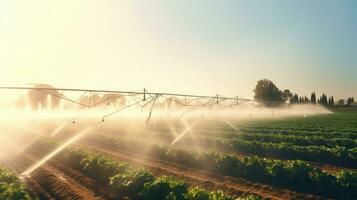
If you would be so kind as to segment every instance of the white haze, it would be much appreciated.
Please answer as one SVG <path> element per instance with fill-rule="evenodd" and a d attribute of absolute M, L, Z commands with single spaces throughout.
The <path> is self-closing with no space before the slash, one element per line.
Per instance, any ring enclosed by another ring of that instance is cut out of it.
<path fill-rule="evenodd" d="M 44 111 L 39 111 L 35 112 L 29 111 L 21 111 L 10 109 L 0 109 L 0 161 L 4 161 L 24 151 L 34 142 L 42 136 L 52 137 L 56 137 L 66 132 L 73 132 L 73 138 L 76 138 L 76 133 L 79 133 L 90 126 L 94 129 L 90 132 L 117 132 L 122 130 L 135 136 L 135 133 L 146 131 L 146 126 L 153 122 L 163 122 L 172 133 L 173 140 L 171 144 L 174 144 L 188 133 L 199 123 L 205 119 L 210 120 L 225 121 L 227 126 L 231 126 L 233 131 L 236 127 L 230 122 L 239 121 L 252 121 L 260 119 L 277 119 L 289 117 L 305 117 L 320 114 L 327 114 L 332 113 L 325 108 L 317 105 L 295 105 L 277 108 L 268 108 L 246 103 L 238 106 L 228 107 L 213 106 L 212 108 L 199 108 L 192 110 L 192 108 L 181 108 L 169 113 L 167 110 L 153 108 L 152 117 L 148 122 L 149 109 L 142 110 L 137 107 L 133 107 L 108 117 L 102 123 L 102 117 L 109 113 L 112 113 L 116 109 L 104 109 L 98 108 L 84 111 L 74 110 Z M 179 131 L 169 124 L 175 120 L 180 121 L 187 130 Z"/>

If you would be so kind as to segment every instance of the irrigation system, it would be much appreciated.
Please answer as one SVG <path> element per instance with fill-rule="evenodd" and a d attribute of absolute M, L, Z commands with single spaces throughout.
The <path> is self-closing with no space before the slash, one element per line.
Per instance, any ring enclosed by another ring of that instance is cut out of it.
<path fill-rule="evenodd" d="M 183 107 L 191 107 L 193 108 L 183 111 L 181 115 L 195 110 L 201 107 L 208 107 L 212 112 L 212 106 L 216 104 L 221 106 L 219 110 L 225 109 L 240 105 L 247 102 L 268 103 L 275 104 L 278 102 L 270 102 L 254 100 L 254 99 L 241 98 L 237 96 L 233 97 L 227 97 L 217 94 L 212 96 L 206 95 L 174 93 L 160 92 L 150 92 L 146 89 L 139 91 L 106 90 L 76 88 L 65 88 L 43 87 L 28 87 L 6 86 L 0 86 L 0 90 L 17 90 L 38 91 L 69 102 L 88 108 L 104 105 L 113 98 L 118 97 L 127 97 L 133 101 L 133 103 L 129 103 L 110 113 L 106 114 L 102 117 L 102 121 L 109 117 L 130 107 L 137 105 L 141 106 L 141 109 L 147 106 L 150 107 L 147 121 L 149 121 L 154 107 L 159 100 L 159 98 L 176 104 L 175 108 L 168 109 L 167 114 L 175 111 Z M 84 93 L 80 97 L 84 96 L 85 94 L 89 94 L 89 103 L 84 103 L 74 99 L 72 99 L 64 95 L 63 92 L 80 92 Z M 95 102 L 94 94 L 107 94 L 106 98 L 102 99 L 98 102 Z"/>
<path fill-rule="evenodd" d="M 217 94 L 212 96 L 191 94 L 151 92 L 145 89 L 138 91 L 103 90 L 89 89 L 67 88 L 41 87 L 36 86 L 34 87 L 4 87 L 0 86 L 0 90 L 20 90 L 27 91 L 27 96 L 31 91 L 46 97 L 50 95 L 51 99 L 56 98 L 75 104 L 88 109 L 84 112 L 91 112 L 100 109 L 113 99 L 110 98 L 121 98 L 125 97 L 125 102 L 119 105 L 115 105 L 114 110 L 111 110 L 102 116 L 102 122 L 107 118 L 131 107 L 137 106 L 141 109 L 148 108 L 149 111 L 146 123 L 150 122 L 151 116 L 156 103 L 161 101 L 166 103 L 160 105 L 171 104 L 164 112 L 168 115 L 172 112 L 176 112 L 181 108 L 187 107 L 187 109 L 181 110 L 181 117 L 187 113 L 194 111 L 200 108 L 207 108 L 208 111 L 213 112 L 213 106 L 217 105 L 214 111 L 220 111 L 224 109 L 229 109 L 247 102 L 267 103 L 255 100 L 236 97 L 229 97 L 221 96 Z M 101 122 L 99 121 L 91 124 L 87 127 L 73 136 L 64 143 L 21 173 L 21 176 L 29 177 L 33 171 L 45 163 L 55 155 L 71 144 L 75 142 L 90 131 L 93 127 Z M 172 141 L 171 145 L 173 145 L 183 137 L 186 133 L 190 132 L 192 128 L 198 121 L 198 120 L 189 125 L 185 123 L 186 128 Z M 51 135 L 52 138 L 57 134 L 69 123 L 76 123 L 77 116 L 72 118 L 72 120 L 62 123 L 55 129 Z M 74 99 L 64 95 L 64 92 L 72 92 L 83 93 Z M 27 148 L 40 138 L 40 136 L 36 136 L 25 148 Z M 83 96 L 87 95 L 87 102 L 80 101 Z M 96 101 L 95 95 L 100 96 L 100 101 Z M 225 122 L 235 129 L 234 125 L 229 122 Z M 19 152 L 23 152 L 26 149 L 24 149 Z M 182 118 L 180 119 L 184 122 Z"/>

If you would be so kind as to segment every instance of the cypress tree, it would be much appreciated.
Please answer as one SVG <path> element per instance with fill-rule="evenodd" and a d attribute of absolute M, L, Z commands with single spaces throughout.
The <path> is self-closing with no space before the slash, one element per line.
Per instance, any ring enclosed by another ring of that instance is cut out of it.
<path fill-rule="evenodd" d="M 316 95 L 314 91 L 311 95 L 311 102 L 312 104 L 316 104 Z"/>
<path fill-rule="evenodd" d="M 327 106 L 328 104 L 327 96 L 323 93 L 321 97 L 320 98 L 319 103 L 322 105 Z"/>
<path fill-rule="evenodd" d="M 347 100 L 347 106 L 349 106 L 354 103 L 354 97 L 349 97 Z"/>
<path fill-rule="evenodd" d="M 334 106 L 334 98 L 332 95 L 328 100 L 328 105 L 330 106 Z"/>

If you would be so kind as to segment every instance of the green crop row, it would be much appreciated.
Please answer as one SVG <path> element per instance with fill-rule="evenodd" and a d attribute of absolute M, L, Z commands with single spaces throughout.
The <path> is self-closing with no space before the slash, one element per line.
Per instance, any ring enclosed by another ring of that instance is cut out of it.
<path fill-rule="evenodd" d="M 261 156 L 274 157 L 282 159 L 298 159 L 307 161 L 311 161 L 320 163 L 336 165 L 349 167 L 353 168 L 357 168 L 357 148 L 347 149 L 343 147 L 338 147 L 330 148 L 322 146 L 300 146 L 289 143 L 273 143 L 253 141 L 246 141 L 238 139 L 231 140 L 223 140 L 221 146 L 230 146 L 234 151 L 238 152 L 242 152 Z"/>
<path fill-rule="evenodd" d="M 357 133 L 357 125 L 354 123 L 357 119 L 357 112 L 350 113 L 340 112 L 334 112 L 336 113 L 329 114 L 309 116 L 305 118 L 299 117 L 288 118 L 276 120 L 262 120 L 246 125 L 246 127 L 252 127 L 263 128 L 268 127 L 286 129 L 293 128 L 296 130 L 302 130 L 313 131 L 317 130 L 332 131 L 334 130 L 339 131 L 345 131 Z"/>
<path fill-rule="evenodd" d="M 21 183 L 17 176 L 11 172 L 11 171 L 6 168 L 0 166 L 0 200 L 28 200 L 32 199 Z"/>
<path fill-rule="evenodd" d="M 203 140 L 201 138 L 225 140 L 229 140 L 236 139 L 254 142 L 277 143 L 288 143 L 293 145 L 302 146 L 324 146 L 330 148 L 339 147 L 343 147 L 348 149 L 357 148 L 357 139 L 343 138 L 330 138 L 322 136 L 313 135 L 309 136 L 294 135 L 270 134 L 272 133 L 267 134 L 255 133 L 238 133 L 234 137 L 226 138 L 211 136 L 205 137 L 207 136 L 188 136 L 184 138 L 192 141 L 199 140 Z M 158 134 L 159 138 L 168 139 L 174 140 L 172 136 L 167 133 L 165 137 L 163 134 Z M 170 135 L 172 137 L 166 137 Z"/>
<path fill-rule="evenodd" d="M 247 134 L 243 133 L 237 135 L 236 138 L 251 141 L 269 142 L 276 143 L 291 143 L 295 145 L 304 146 L 313 146 L 311 145 L 318 146 L 335 147 L 338 146 L 348 148 L 356 148 L 357 146 L 357 140 L 348 138 L 326 138 L 322 135 L 309 136 L 293 135 L 270 134 Z"/>
<path fill-rule="evenodd" d="M 339 138 L 343 138 L 355 140 L 357 139 L 357 133 L 350 130 L 344 130 L 346 131 L 338 130 L 316 130 L 312 131 L 302 130 L 291 125 L 293 127 L 266 127 L 262 128 L 254 127 L 245 127 L 244 125 L 240 125 L 240 127 L 237 127 L 238 131 L 235 130 L 231 127 L 227 125 L 218 127 L 212 127 L 212 125 L 207 125 L 207 127 L 204 127 L 200 126 L 194 126 L 194 132 L 195 136 L 216 137 L 224 138 L 229 139 L 237 137 L 243 134 L 257 134 L 262 135 L 266 134 L 286 136 L 293 136 L 308 137 L 313 136 L 311 137 L 317 136 L 326 138 L 331 139 Z M 156 124 L 152 129 L 158 133 L 162 132 L 166 134 L 171 131 L 166 124 Z M 182 129 L 182 127 L 176 127 L 176 129 Z"/>
<path fill-rule="evenodd" d="M 89 177 L 90 177 L 100 184 L 110 188 L 111 193 L 115 194 L 117 198 L 124 197 L 128 197 L 132 199 L 153 200 L 233 200 L 233 198 L 222 193 L 222 191 L 209 191 L 199 188 L 189 188 L 188 184 L 183 181 L 170 176 L 164 176 L 156 177 L 148 170 L 141 168 L 134 167 L 124 162 L 116 160 L 102 154 L 86 151 L 79 149 L 72 149 L 64 152 L 59 156 L 66 164 L 74 168 Z M 245 196 L 239 199 L 256 200 L 260 199 L 259 197 L 252 195 Z"/>
<path fill-rule="evenodd" d="M 357 139 L 357 134 L 355 133 L 350 132 L 332 131 L 310 131 L 294 130 L 284 129 L 280 130 L 275 128 L 269 127 L 271 128 L 261 129 L 255 129 L 241 128 L 239 133 L 235 133 L 235 135 L 227 135 L 226 138 L 232 138 L 237 136 L 241 134 L 241 133 L 252 134 L 266 134 L 281 135 L 292 136 L 290 135 L 297 136 L 304 136 L 308 137 L 313 136 L 319 136 L 327 138 L 340 138 Z"/>
<path fill-rule="evenodd" d="M 131 140 L 126 140 L 98 135 L 88 136 L 87 141 L 94 141 L 98 144 L 112 149 L 131 152 L 140 154 L 144 151 L 150 156 L 160 160 L 174 163 L 194 168 L 206 170 L 233 177 L 239 177 L 256 182 L 260 182 L 278 186 L 286 187 L 300 192 L 316 194 L 322 196 L 347 199 L 356 199 L 357 181 L 357 173 L 350 171 L 341 171 L 337 176 L 328 174 L 302 161 L 291 161 L 285 163 L 281 161 L 264 159 L 256 157 L 247 157 L 242 159 L 231 155 L 208 152 L 200 152 L 174 148 L 166 146 L 151 145 Z"/>
<path fill-rule="evenodd" d="M 310 161 L 319 163 L 328 164 L 353 168 L 357 168 L 357 147 L 349 149 L 344 147 L 339 146 L 331 148 L 323 146 L 301 146 L 286 142 L 275 143 L 271 142 L 249 141 L 238 138 L 232 139 L 211 138 L 203 137 L 198 137 L 192 138 L 188 137 L 183 139 L 178 144 L 189 146 L 195 144 L 203 148 L 213 150 L 213 149 L 225 152 L 236 152 L 257 155 L 263 157 L 272 157 L 282 159 L 295 160 L 299 159 L 300 160 Z"/>
<path fill-rule="evenodd" d="M 336 144 L 345 142 L 346 146 L 351 148 L 347 148 L 344 146 L 338 146 L 330 147 L 322 145 L 327 142 L 323 140 L 319 141 L 318 137 L 312 137 L 311 139 L 303 137 L 303 138 L 297 136 L 283 137 L 272 135 L 268 135 L 272 137 L 266 137 L 263 135 L 256 136 L 254 135 L 248 136 L 244 133 L 243 136 L 232 139 L 224 139 L 217 137 L 205 137 L 187 136 L 182 138 L 177 144 L 187 147 L 199 147 L 208 150 L 216 150 L 229 153 L 244 153 L 252 155 L 257 155 L 263 157 L 271 157 L 280 159 L 297 160 L 297 159 L 325 164 L 328 164 L 353 168 L 357 168 L 357 147 L 354 140 L 346 139 L 337 139 L 332 141 L 330 140 L 331 143 L 335 142 Z M 160 140 L 166 143 L 170 143 L 174 140 L 173 136 L 163 132 L 157 133 L 149 133 L 151 134 L 155 134 L 155 138 Z M 143 137 L 146 135 L 139 135 Z M 254 139 L 250 141 L 247 139 Z M 315 145 L 319 143 L 321 145 Z M 120 135 L 122 137 L 126 137 L 121 135 Z"/>

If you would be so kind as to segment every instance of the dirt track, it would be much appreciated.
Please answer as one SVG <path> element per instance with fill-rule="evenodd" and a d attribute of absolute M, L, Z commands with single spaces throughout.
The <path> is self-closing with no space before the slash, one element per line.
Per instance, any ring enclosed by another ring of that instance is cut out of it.
<path fill-rule="evenodd" d="M 99 197 L 91 190 L 85 187 L 80 183 L 76 180 L 80 180 L 80 174 L 67 174 L 61 171 L 55 167 L 48 163 L 43 165 L 32 172 L 30 176 L 23 176 L 19 174 L 35 163 L 34 156 L 28 154 L 19 156 L 10 162 L 6 163 L 20 176 L 21 179 L 28 187 L 29 192 L 35 197 L 39 199 L 47 199 L 70 200 L 102 200 L 103 198 Z"/>

